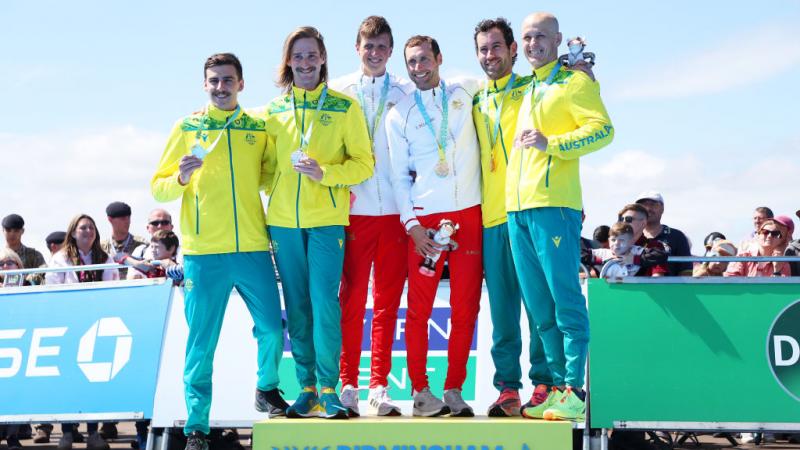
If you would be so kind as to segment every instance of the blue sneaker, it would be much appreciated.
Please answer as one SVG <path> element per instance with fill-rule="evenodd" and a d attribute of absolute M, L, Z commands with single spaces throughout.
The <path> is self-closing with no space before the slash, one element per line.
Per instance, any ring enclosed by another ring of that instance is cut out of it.
<path fill-rule="evenodd" d="M 320 405 L 323 410 L 319 416 L 329 419 L 347 419 L 349 416 L 347 408 L 343 406 L 334 388 L 323 388 L 319 401 Z"/>
<path fill-rule="evenodd" d="M 321 409 L 316 389 L 312 387 L 305 387 L 294 403 L 286 411 L 286 416 L 289 418 L 299 418 L 318 417 Z"/>

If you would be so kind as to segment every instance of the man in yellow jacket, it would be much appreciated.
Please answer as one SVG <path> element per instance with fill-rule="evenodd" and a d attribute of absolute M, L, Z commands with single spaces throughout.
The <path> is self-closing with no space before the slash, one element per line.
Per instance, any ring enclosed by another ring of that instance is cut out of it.
<path fill-rule="evenodd" d="M 283 348 L 280 300 L 272 262 L 269 256 L 264 211 L 259 191 L 273 182 L 274 150 L 269 148 L 264 122 L 245 113 L 238 104 L 237 96 L 244 86 L 241 64 L 234 55 L 225 53 L 210 56 L 204 66 L 204 88 L 211 100 L 203 110 L 178 121 L 174 126 L 151 184 L 152 193 L 157 201 L 166 202 L 181 198 L 181 228 L 184 245 L 185 287 L 185 312 L 189 328 L 184 374 L 185 394 L 188 417 L 183 431 L 188 437 L 186 450 L 207 450 L 208 421 L 211 399 L 213 358 L 230 292 L 235 287 L 245 301 L 255 323 L 253 331 L 258 343 L 258 377 L 255 408 L 272 416 L 283 415 L 288 406 L 278 392 L 278 368 Z"/>
<path fill-rule="evenodd" d="M 522 411 L 524 416 L 583 421 L 585 412 L 584 375 L 589 336 L 588 314 L 578 281 L 579 263 L 579 247 L 582 202 L 578 158 L 610 144 L 614 131 L 605 108 L 600 98 L 599 85 L 583 72 L 567 70 L 558 62 L 558 47 L 562 39 L 557 19 L 550 13 L 533 13 L 524 20 L 522 28 L 523 50 L 534 71 L 533 81 L 520 109 L 515 144 L 509 159 L 506 181 L 506 204 L 512 253 L 523 295 L 528 301 L 537 328 L 542 339 L 547 361 L 555 387 L 544 403 Z"/>

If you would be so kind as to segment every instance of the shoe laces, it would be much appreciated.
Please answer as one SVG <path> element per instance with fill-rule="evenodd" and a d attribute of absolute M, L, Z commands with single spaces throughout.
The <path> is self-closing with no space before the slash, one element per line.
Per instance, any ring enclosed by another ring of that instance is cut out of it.
<path fill-rule="evenodd" d="M 502 403 L 511 400 L 518 400 L 519 396 L 517 391 L 512 389 L 504 389 L 501 393 L 498 399 L 498 403 Z"/>
<path fill-rule="evenodd" d="M 390 395 L 389 397 L 388 391 L 389 387 L 380 386 L 377 390 L 377 394 L 375 396 L 376 400 L 380 402 L 386 402 L 391 400 Z"/>

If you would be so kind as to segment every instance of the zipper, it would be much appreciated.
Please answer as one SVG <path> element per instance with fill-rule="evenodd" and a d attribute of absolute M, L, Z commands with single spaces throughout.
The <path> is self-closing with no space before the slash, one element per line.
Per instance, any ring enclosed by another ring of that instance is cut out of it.
<path fill-rule="evenodd" d="M 227 138 L 229 150 L 229 157 L 231 180 L 231 186 L 233 206 L 233 211 L 234 225 L 236 248 L 236 252 L 239 252 L 239 239 L 238 226 L 237 207 L 236 200 L 235 183 L 235 179 L 233 163 L 232 147 L 231 140 L 231 133 L 229 130 L 227 133 Z"/>
<path fill-rule="evenodd" d="M 195 196 L 195 200 L 196 218 L 196 234 L 199 235 L 200 229 L 200 221 L 199 206 L 199 202 L 198 195 L 196 192 Z"/>
<path fill-rule="evenodd" d="M 518 211 L 522 211 L 521 205 L 520 192 L 521 178 L 522 172 L 523 158 L 522 149 L 518 149 L 518 153 L 520 156 L 519 169 L 517 187 L 518 210 Z"/>
<path fill-rule="evenodd" d="M 279 172 L 277 177 L 272 188 L 269 198 L 267 207 L 269 208 L 270 205 L 275 193 L 275 191 L 278 185 L 279 180 L 283 172 Z"/>
<path fill-rule="evenodd" d="M 296 227 L 300 229 L 300 221 L 299 208 L 301 185 L 301 180 L 302 176 L 299 172 L 297 175 L 297 189 L 295 209 L 296 209 Z M 302 142 L 302 137 L 305 131 L 306 99 L 307 94 L 304 90 L 302 110 L 303 111 L 302 115 L 300 135 L 301 135 L 301 144 Z"/>
<path fill-rule="evenodd" d="M 337 207 L 336 204 L 334 196 L 332 192 L 332 188 L 330 187 L 328 187 L 329 193 L 333 207 L 335 208 Z"/>
<path fill-rule="evenodd" d="M 380 186 L 380 178 L 377 172 L 374 176 L 376 183 L 376 187 L 379 205 L 379 211 L 380 215 L 383 215 L 384 213 L 382 198 L 382 196 Z M 377 163 L 376 165 L 376 170 L 377 168 Z"/>
<path fill-rule="evenodd" d="M 549 155 L 548 158 L 546 173 L 545 186 L 547 188 L 549 188 L 549 180 L 550 168 L 552 157 L 552 155 Z"/>

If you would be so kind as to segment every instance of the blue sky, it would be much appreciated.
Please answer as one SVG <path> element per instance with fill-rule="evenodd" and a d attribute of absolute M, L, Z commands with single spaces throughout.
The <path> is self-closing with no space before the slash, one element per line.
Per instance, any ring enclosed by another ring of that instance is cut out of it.
<path fill-rule="evenodd" d="M 203 60 L 211 53 L 230 50 L 242 58 L 246 87 L 240 98 L 243 106 L 261 106 L 278 93 L 273 82 L 284 36 L 298 25 L 316 25 L 325 35 L 332 77 L 356 70 L 359 64 L 353 48 L 357 26 L 367 14 L 385 15 L 393 26 L 397 48 L 389 69 L 403 76 L 402 44 L 411 34 L 430 34 L 439 40 L 444 56 L 444 76 L 482 76 L 474 55 L 472 29 L 481 18 L 504 16 L 510 20 L 517 34 L 524 15 L 539 9 L 558 15 L 564 36 L 584 35 L 598 58 L 595 72 L 601 83 L 603 97 L 617 131 L 613 145 L 582 160 L 587 232 L 614 219 L 616 211 L 643 190 L 660 189 L 666 198 L 665 222 L 689 233 L 697 253 L 704 234 L 717 229 L 736 242 L 749 230 L 752 208 L 764 204 L 787 215 L 799 209 L 800 140 L 794 126 L 794 112 L 800 96 L 800 47 L 796 40 L 800 1 L 772 1 L 757 7 L 751 2 L 497 2 L 455 1 L 421 3 L 344 1 L 337 3 L 306 1 L 299 12 L 276 7 L 276 2 L 238 2 L 233 6 L 219 2 L 12 2 L 4 7 L 0 37 L 4 45 L 2 94 L 10 106 L 0 110 L 0 153 L 7 192 L 0 204 L 0 216 L 17 211 L 28 220 L 25 242 L 40 248 L 47 232 L 65 228 L 71 215 L 83 211 L 96 216 L 103 236 L 110 232 L 102 213 L 107 202 L 124 199 L 134 207 L 133 231 L 143 235 L 147 211 L 155 206 L 147 186 L 171 125 L 179 117 L 199 108 L 207 101 L 201 88 Z M 522 55 L 515 68 L 520 73 L 530 69 Z M 179 203 L 167 204 L 177 219 Z"/>

